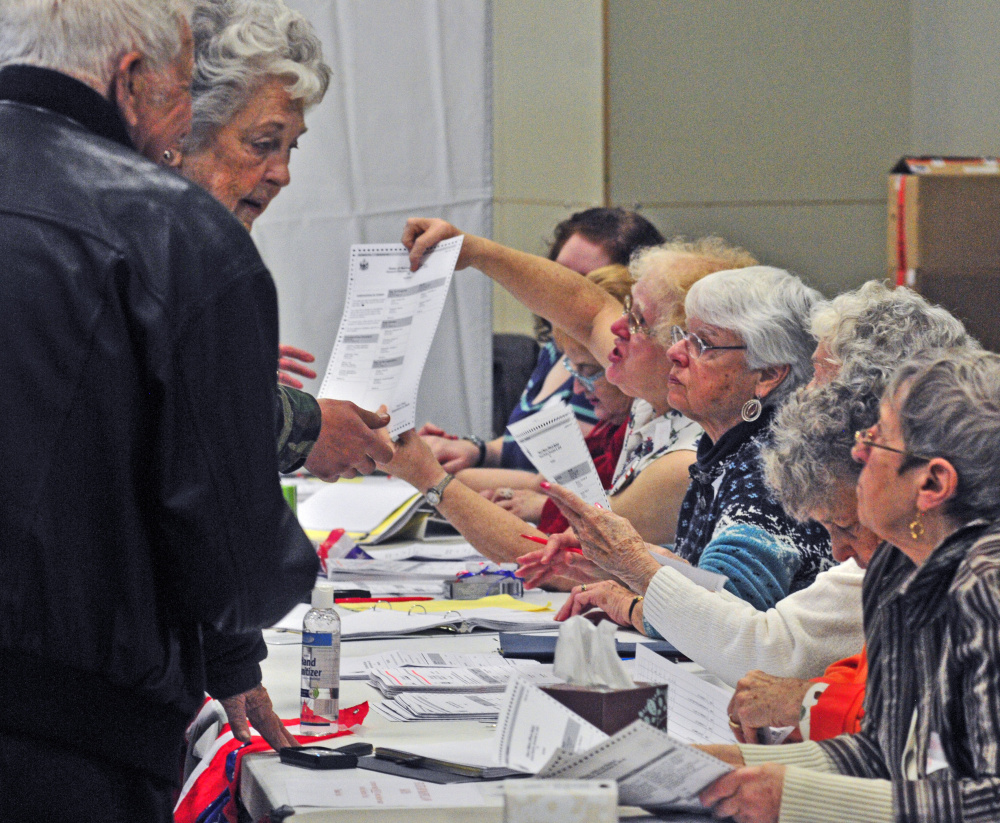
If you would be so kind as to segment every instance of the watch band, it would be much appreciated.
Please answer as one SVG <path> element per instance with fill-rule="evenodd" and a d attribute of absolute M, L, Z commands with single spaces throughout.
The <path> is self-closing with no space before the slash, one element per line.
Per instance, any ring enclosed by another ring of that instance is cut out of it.
<path fill-rule="evenodd" d="M 441 503 L 444 491 L 447 486 L 454 478 L 451 474 L 447 474 L 440 481 L 425 492 L 424 497 L 431 506 L 436 507 Z"/>
<path fill-rule="evenodd" d="M 470 435 L 463 438 L 473 443 L 479 450 L 478 458 L 473 467 L 481 467 L 485 462 L 487 451 L 487 443 L 480 437 L 476 435 Z"/>

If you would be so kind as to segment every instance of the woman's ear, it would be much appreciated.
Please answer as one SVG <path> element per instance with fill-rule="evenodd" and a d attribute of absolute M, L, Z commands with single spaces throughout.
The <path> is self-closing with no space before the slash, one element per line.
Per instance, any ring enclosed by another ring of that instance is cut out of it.
<path fill-rule="evenodd" d="M 790 372 L 790 365 L 786 364 L 766 367 L 760 370 L 760 376 L 755 393 L 755 396 L 762 401 L 766 397 L 783 382 Z"/>
<path fill-rule="evenodd" d="M 924 468 L 918 489 L 916 502 L 919 510 L 928 511 L 941 507 L 958 492 L 958 477 L 957 472 L 952 464 L 944 458 L 936 457 L 929 461 Z"/>

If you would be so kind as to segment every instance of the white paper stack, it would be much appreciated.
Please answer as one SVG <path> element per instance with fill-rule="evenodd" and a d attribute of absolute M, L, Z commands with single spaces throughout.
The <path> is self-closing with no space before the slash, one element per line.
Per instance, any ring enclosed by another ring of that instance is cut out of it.
<path fill-rule="evenodd" d="M 537 661 L 505 658 L 496 653 L 440 653 L 396 650 L 362 658 L 346 657 L 341 659 L 341 680 L 368 680 L 370 670 L 409 667 L 464 668 L 489 667 L 504 667 L 512 669 L 532 668 L 543 665 Z"/>
<path fill-rule="evenodd" d="M 466 633 L 478 629 L 493 631 L 510 631 L 525 632 L 550 630 L 557 627 L 553 612 L 530 612 L 492 607 L 461 611 L 455 610 L 443 613 L 423 614 L 416 608 L 409 612 L 376 609 L 342 615 L 342 640 L 388 638 L 438 628 L 447 627 L 460 633 Z"/>
<path fill-rule="evenodd" d="M 502 693 L 469 694 L 404 693 L 393 699 L 374 704 L 375 710 L 389 720 L 406 722 L 419 721 L 496 721 L 504 698 Z"/>
<path fill-rule="evenodd" d="M 327 560 L 328 579 L 332 580 L 356 580 L 362 577 L 367 579 L 396 578 L 410 581 L 421 580 L 430 580 L 441 581 L 454 579 L 457 574 L 464 572 L 478 572 L 486 568 L 499 568 L 488 561 L 463 560 L 427 561 L 367 559 L 340 559 Z"/>
<path fill-rule="evenodd" d="M 565 682 L 552 673 L 552 665 L 539 665 L 533 668 L 517 669 L 508 666 L 465 668 L 403 667 L 397 668 L 375 669 L 369 673 L 369 683 L 387 697 L 394 697 L 404 692 L 478 694 L 504 691 L 511 676 L 518 676 L 538 686 Z"/>

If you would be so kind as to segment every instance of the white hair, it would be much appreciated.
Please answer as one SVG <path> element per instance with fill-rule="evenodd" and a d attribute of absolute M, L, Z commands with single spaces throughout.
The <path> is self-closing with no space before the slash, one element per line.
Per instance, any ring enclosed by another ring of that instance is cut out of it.
<path fill-rule="evenodd" d="M 286 89 L 292 99 L 303 99 L 306 110 L 321 101 L 329 85 L 331 69 L 323 60 L 322 45 L 308 20 L 300 13 L 291 9 L 281 0 L 197 0 L 192 17 L 192 27 L 195 44 L 195 66 L 192 90 L 192 126 L 184 147 L 185 151 L 196 151 L 204 147 L 221 127 L 246 105 L 261 83 L 273 76 L 288 79 Z"/>
<path fill-rule="evenodd" d="M 106 87 L 112 80 L 119 58 L 131 51 L 140 52 L 154 69 L 162 68 L 174 61 L 182 48 L 182 22 L 187 20 L 191 7 L 189 0 L 2 0 L 0 19 L 0 65 L 23 64 L 52 69 L 76 76 L 88 75 Z"/>
<path fill-rule="evenodd" d="M 684 302 L 687 318 L 696 317 L 708 324 L 735 332 L 747 346 L 746 357 L 748 369 L 757 369 L 785 365 L 790 366 L 790 374 L 762 402 L 766 405 L 777 405 L 800 385 L 810 381 L 812 374 L 811 356 L 816 344 L 808 330 L 811 307 L 823 297 L 819 292 L 804 285 L 799 278 L 782 269 L 766 266 L 753 266 L 735 270 L 720 271 L 706 276 L 691 287 Z"/>

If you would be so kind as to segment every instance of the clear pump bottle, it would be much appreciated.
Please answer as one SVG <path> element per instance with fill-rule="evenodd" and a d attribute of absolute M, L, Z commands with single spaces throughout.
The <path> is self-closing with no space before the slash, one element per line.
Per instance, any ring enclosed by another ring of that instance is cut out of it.
<path fill-rule="evenodd" d="M 330 585 L 320 584 L 312 591 L 311 608 L 304 617 L 302 643 L 300 733 L 304 735 L 321 735 L 338 731 L 341 620 L 334 607 L 334 589 Z"/>

